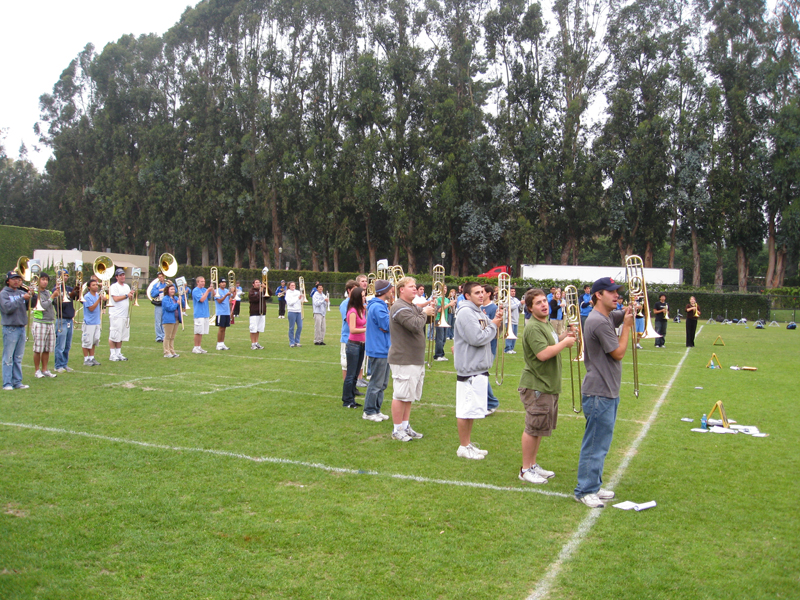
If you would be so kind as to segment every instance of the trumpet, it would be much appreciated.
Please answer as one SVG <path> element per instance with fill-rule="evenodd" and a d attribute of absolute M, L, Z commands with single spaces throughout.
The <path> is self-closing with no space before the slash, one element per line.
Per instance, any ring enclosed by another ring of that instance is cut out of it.
<path fill-rule="evenodd" d="M 266 265 L 262 270 L 262 285 L 264 289 L 264 293 L 263 295 L 265 298 L 270 296 L 268 289 L 268 275 L 269 269 Z"/>
<path fill-rule="evenodd" d="M 511 285 L 510 278 L 510 274 L 501 272 L 498 276 L 497 303 L 498 307 L 503 309 L 503 314 L 500 328 L 498 330 L 498 350 L 495 362 L 495 381 L 497 385 L 502 385 L 504 378 L 504 361 L 505 351 L 500 345 L 506 339 L 518 339 L 511 328 L 510 291 Z"/>
<path fill-rule="evenodd" d="M 650 317 L 649 303 L 648 299 L 642 259 L 637 255 L 630 255 L 625 258 L 626 270 L 626 278 L 628 285 L 629 304 L 634 305 L 634 310 L 640 310 L 646 322 L 644 334 L 641 339 L 655 339 L 663 336 L 657 333 L 653 327 Z M 639 395 L 638 360 L 637 343 L 638 343 L 634 318 L 631 334 L 634 387 L 634 394 L 638 399 Z M 638 297 L 642 297 L 643 301 L 641 307 L 635 304 Z"/>
<path fill-rule="evenodd" d="M 566 315 L 569 326 L 575 326 L 577 333 L 577 355 L 573 360 L 572 355 L 572 348 L 569 349 L 570 374 L 572 393 L 572 411 L 579 415 L 582 411 L 581 370 L 580 363 L 584 361 L 584 343 L 580 313 L 580 299 L 577 288 L 572 285 L 565 286 L 565 298 L 567 305 Z M 578 407 L 576 410 L 575 379 L 573 372 L 573 362 L 577 362 L 578 396 Z"/>

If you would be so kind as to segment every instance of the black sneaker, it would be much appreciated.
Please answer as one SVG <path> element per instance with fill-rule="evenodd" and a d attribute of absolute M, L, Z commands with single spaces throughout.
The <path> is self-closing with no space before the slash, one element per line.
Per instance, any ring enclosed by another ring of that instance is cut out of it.
<path fill-rule="evenodd" d="M 363 396 L 363 393 L 358 390 L 357 389 L 354 393 L 355 396 Z"/>

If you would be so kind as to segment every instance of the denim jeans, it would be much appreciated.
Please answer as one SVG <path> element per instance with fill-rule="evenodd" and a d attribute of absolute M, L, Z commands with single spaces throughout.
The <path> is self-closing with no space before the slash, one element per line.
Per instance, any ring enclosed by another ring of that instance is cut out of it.
<path fill-rule="evenodd" d="M 435 330 L 435 347 L 434 358 L 443 357 L 445 356 L 444 347 L 447 334 L 450 328 L 444 328 L 436 327 Z"/>
<path fill-rule="evenodd" d="M 363 361 L 365 350 L 365 345 L 361 342 L 348 341 L 346 345 L 347 371 L 343 385 L 342 400 L 343 405 L 349 405 L 355 403 L 355 397 L 357 376 Z"/>
<path fill-rule="evenodd" d="M 390 374 L 390 370 L 388 362 L 388 358 L 370 358 L 369 362 L 372 373 L 366 393 L 364 403 L 364 413 L 368 415 L 378 414 L 381 410 L 384 397 L 384 392 L 388 385 Z"/>
<path fill-rule="evenodd" d="M 516 339 L 509 339 L 507 338 L 505 342 L 505 347 L 504 351 L 507 352 L 515 349 Z M 513 324 L 511 327 L 513 332 L 516 337 L 518 333 L 518 324 Z"/>
<path fill-rule="evenodd" d="M 447 331 L 447 339 L 454 340 L 455 315 L 452 311 L 448 316 L 447 320 L 450 327 Z"/>
<path fill-rule="evenodd" d="M 601 487 L 604 462 L 612 441 L 614 427 L 620 399 L 597 396 L 590 396 L 583 394 L 582 399 L 583 411 L 586 418 L 586 426 L 581 446 L 577 478 L 578 482 L 574 492 L 575 496 L 579 498 L 589 494 L 597 493 Z"/>
<path fill-rule="evenodd" d="M 487 384 L 487 408 L 490 410 L 499 408 L 499 399 L 495 396 L 494 396 L 490 381 Z"/>
<path fill-rule="evenodd" d="M 16 388 L 22 384 L 22 369 L 21 367 L 24 354 L 25 344 L 26 338 L 25 327 L 21 326 L 3 326 L 3 363 L 2 367 L 3 381 L 3 387 L 10 385 Z"/>
<path fill-rule="evenodd" d="M 154 308 L 155 330 L 156 342 L 163 341 L 164 337 L 163 321 L 162 319 L 163 315 L 162 306 L 155 306 Z"/>
<path fill-rule="evenodd" d="M 300 335 L 302 331 L 303 321 L 301 312 L 288 312 L 289 325 L 288 336 L 289 337 L 290 345 L 295 345 L 300 343 Z"/>
<path fill-rule="evenodd" d="M 74 325 L 72 319 L 57 319 L 55 325 L 56 334 L 55 357 L 55 369 L 64 368 L 68 366 L 69 354 L 73 337 Z"/>

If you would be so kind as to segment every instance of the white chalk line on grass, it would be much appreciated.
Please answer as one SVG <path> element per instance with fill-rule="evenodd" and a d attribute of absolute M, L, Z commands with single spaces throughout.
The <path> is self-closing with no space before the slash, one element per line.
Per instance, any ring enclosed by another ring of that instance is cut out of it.
<path fill-rule="evenodd" d="M 548 568 L 544 576 L 537 584 L 533 591 L 526 600 L 540 600 L 547 597 L 561 571 L 564 563 L 571 559 L 605 509 L 590 509 L 589 513 L 583 520 L 567 542 L 561 549 L 557 558 Z M 686 348 L 663 392 L 654 406 L 649 417 L 634 440 L 628 448 L 619 466 L 613 474 L 609 483 L 608 488 L 612 490 L 618 485 L 656 418 L 684 362 L 688 356 L 690 348 Z M 703 328 L 702 325 L 697 332 L 696 337 L 700 335 Z"/>
<path fill-rule="evenodd" d="M 58 428 L 48 427 L 31 424 L 0 422 L 0 426 L 19 428 L 50 433 L 63 434 L 116 443 L 174 452 L 199 453 L 223 457 L 240 459 L 258 463 L 264 463 L 297 466 L 317 469 L 329 472 L 353 475 L 366 475 L 425 483 L 508 492 L 531 493 L 554 497 L 569 498 L 568 494 L 550 491 L 541 488 L 500 486 L 476 482 L 440 479 L 411 475 L 345 468 L 316 463 L 273 457 L 256 457 L 240 453 L 204 448 L 197 448 L 166 445 Z"/>
<path fill-rule="evenodd" d="M 223 392 L 227 392 L 232 390 L 249 388 L 266 384 L 276 383 L 280 381 L 280 378 L 275 380 L 270 380 L 262 381 L 244 385 L 222 386 L 218 390 L 198 392 L 201 395 L 213 394 Z M 213 385 L 219 385 L 218 383 Z"/>

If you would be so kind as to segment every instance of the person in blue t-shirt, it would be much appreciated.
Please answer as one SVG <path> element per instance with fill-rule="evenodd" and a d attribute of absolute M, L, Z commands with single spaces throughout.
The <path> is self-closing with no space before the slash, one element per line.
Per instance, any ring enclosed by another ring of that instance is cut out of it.
<path fill-rule="evenodd" d="M 98 366 L 101 364 L 95 358 L 95 350 L 100 340 L 101 326 L 101 300 L 102 294 L 99 293 L 99 283 L 94 277 L 89 280 L 87 287 L 89 289 L 83 298 L 84 310 L 84 322 L 82 328 L 82 347 L 84 358 L 84 366 Z"/>
<path fill-rule="evenodd" d="M 167 285 L 165 280 L 165 276 L 163 272 L 158 272 L 156 282 L 152 284 L 150 294 L 153 299 L 151 302 L 154 306 L 155 334 L 157 343 L 162 343 L 164 338 L 162 303 L 164 292 Z"/>
<path fill-rule="evenodd" d="M 592 286 L 588 284 L 584 286 L 584 293 L 580 299 L 580 309 L 581 327 L 585 326 L 585 321 L 592 309 L 591 295 L 590 291 Z"/>
<path fill-rule="evenodd" d="M 387 302 L 391 303 L 394 298 L 394 288 L 389 281 L 380 279 L 375 281 L 375 296 L 369 302 L 367 306 L 367 318 L 365 352 L 370 356 L 371 374 L 364 402 L 363 419 L 378 422 L 389 419 L 389 416 L 381 412 L 384 392 L 388 385 L 390 370 L 388 360 L 388 354 L 391 343 L 390 332 L 390 317 Z"/>
<path fill-rule="evenodd" d="M 218 328 L 217 341 L 216 350 L 230 350 L 224 343 L 226 329 L 231 325 L 231 296 L 235 291 L 227 289 L 227 280 L 223 277 L 219 282 L 219 288 L 214 295 L 216 324 Z"/>
<path fill-rule="evenodd" d="M 209 334 L 210 311 L 209 306 L 209 296 L 213 297 L 214 291 L 213 284 L 207 289 L 205 286 L 205 279 L 202 275 L 196 278 L 196 285 L 192 292 L 194 323 L 194 345 L 192 353 L 199 354 L 203 354 L 208 353 L 201 347 L 203 335 Z"/>

